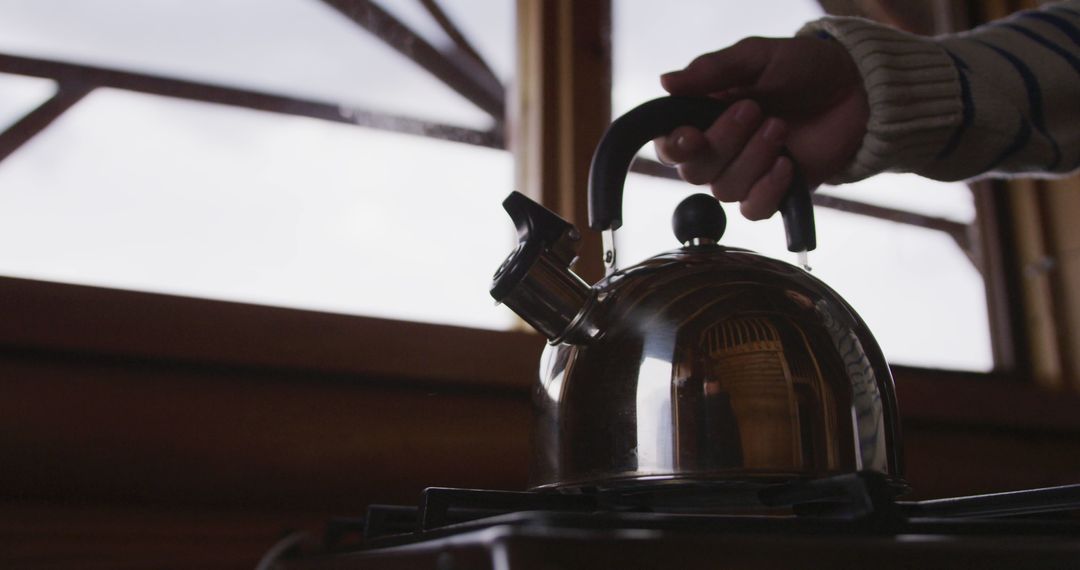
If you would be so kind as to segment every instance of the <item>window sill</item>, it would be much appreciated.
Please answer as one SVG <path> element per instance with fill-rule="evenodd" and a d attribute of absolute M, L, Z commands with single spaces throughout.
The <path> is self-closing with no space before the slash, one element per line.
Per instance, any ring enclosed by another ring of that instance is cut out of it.
<path fill-rule="evenodd" d="M 330 374 L 353 374 L 368 377 L 415 379 L 475 386 L 526 389 L 533 376 L 543 341 L 538 335 L 369 318 L 13 278 L 0 278 L 0 346 L 19 349 L 254 368 L 268 368 Z"/>
<path fill-rule="evenodd" d="M 1080 433 L 1080 397 L 1041 388 L 1019 378 L 1003 374 L 945 371 L 892 365 L 901 415 L 906 423 L 915 422 L 927 425 L 947 425 L 976 428 L 1067 433 Z"/>
<path fill-rule="evenodd" d="M 448 383 L 454 385 L 508 389 L 525 393 L 533 379 L 544 340 L 533 333 L 492 331 L 324 313 L 12 278 L 0 278 L 0 346 L 17 349 L 281 370 Z M 1080 433 L 1080 397 L 1052 392 L 1002 374 L 945 371 L 893 365 L 902 416 L 905 422 L 999 429 Z"/>

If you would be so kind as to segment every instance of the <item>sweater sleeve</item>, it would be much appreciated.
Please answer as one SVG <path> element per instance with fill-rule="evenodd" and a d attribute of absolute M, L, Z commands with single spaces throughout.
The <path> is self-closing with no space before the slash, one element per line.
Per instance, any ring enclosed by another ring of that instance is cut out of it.
<path fill-rule="evenodd" d="M 863 78 L 870 107 L 868 130 L 850 166 L 830 183 L 854 182 L 884 171 L 913 172 L 939 180 L 962 180 L 984 175 L 1050 174 L 1070 172 L 1080 167 L 1080 0 L 1069 0 L 1037 10 L 1023 12 L 961 34 L 931 38 L 916 36 L 858 18 L 829 17 L 807 24 L 799 34 L 826 34 L 842 44 L 851 54 Z"/>

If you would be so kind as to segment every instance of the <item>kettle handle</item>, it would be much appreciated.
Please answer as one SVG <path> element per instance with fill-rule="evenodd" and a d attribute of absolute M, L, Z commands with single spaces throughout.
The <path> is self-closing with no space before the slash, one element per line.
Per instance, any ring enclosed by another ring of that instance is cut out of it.
<path fill-rule="evenodd" d="M 610 125 L 598 145 L 591 163 L 588 192 L 590 227 L 598 231 L 618 229 L 622 224 L 622 203 L 624 183 L 631 163 L 638 150 L 652 139 L 669 133 L 679 126 L 689 125 L 703 130 L 708 128 L 729 105 L 716 99 L 693 97 L 670 96 L 651 100 L 635 108 L 617 119 Z M 814 250 L 816 246 L 816 236 L 810 191 L 796 165 L 791 184 L 780 208 L 786 232 L 788 249 L 793 252 Z M 783 154 L 790 156 L 785 148 Z"/>

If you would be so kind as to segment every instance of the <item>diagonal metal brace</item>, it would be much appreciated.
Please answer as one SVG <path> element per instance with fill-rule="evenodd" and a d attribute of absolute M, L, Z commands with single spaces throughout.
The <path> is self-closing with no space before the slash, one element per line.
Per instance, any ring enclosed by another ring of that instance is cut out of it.
<path fill-rule="evenodd" d="M 61 82 L 55 94 L 50 98 L 24 116 L 0 134 L 0 161 L 4 160 L 19 148 L 50 125 L 65 112 L 91 92 L 95 87 L 79 83 L 67 82 Z"/>
<path fill-rule="evenodd" d="M 324 120 L 499 149 L 504 148 L 505 144 L 500 131 L 482 131 L 323 102 L 251 90 L 107 68 L 42 59 L 0 54 L 0 72 L 58 80 L 62 85 L 90 85 L 210 103 Z"/>
<path fill-rule="evenodd" d="M 501 98 L 505 101 L 505 91 L 497 76 L 482 56 L 468 40 L 462 31 L 442 8 L 436 0 L 420 0 L 420 2 L 454 43 L 459 53 L 465 56 L 474 65 L 479 66 L 479 71 L 482 75 L 477 79 L 486 81 L 501 94 Z"/>
<path fill-rule="evenodd" d="M 441 52 L 388 12 L 369 0 L 322 0 L 328 5 L 358 24 L 391 47 L 418 64 L 445 84 L 489 114 L 501 126 L 505 118 L 505 94 L 500 83 L 496 89 L 480 74 L 463 66 Z"/>

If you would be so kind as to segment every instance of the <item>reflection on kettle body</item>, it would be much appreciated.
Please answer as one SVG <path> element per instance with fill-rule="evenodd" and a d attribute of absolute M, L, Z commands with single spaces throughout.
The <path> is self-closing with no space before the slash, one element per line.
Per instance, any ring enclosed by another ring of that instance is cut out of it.
<path fill-rule="evenodd" d="M 709 469 L 741 468 L 757 471 L 829 471 L 837 469 L 837 450 L 833 441 L 837 426 L 836 404 L 801 333 L 782 316 L 730 317 L 706 329 L 701 335 L 689 381 L 681 383 L 676 416 L 684 421 L 676 427 L 681 466 Z"/>
<path fill-rule="evenodd" d="M 673 412 L 671 387 L 672 365 L 668 359 L 646 356 L 641 363 L 638 376 L 635 402 L 637 453 L 637 470 L 643 472 L 670 472 L 673 466 L 673 442 L 670 436 Z"/>
<path fill-rule="evenodd" d="M 815 308 L 821 316 L 825 329 L 842 359 L 848 376 L 851 382 L 852 396 L 852 411 L 857 427 L 858 465 L 860 469 L 871 469 L 881 471 L 886 470 L 887 458 L 883 452 L 886 446 L 885 421 L 882 400 L 874 370 L 858 337 L 841 326 L 835 316 L 836 311 L 824 299 L 815 303 Z"/>

